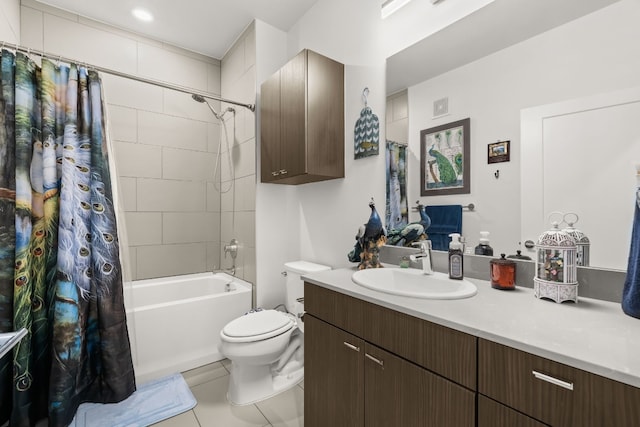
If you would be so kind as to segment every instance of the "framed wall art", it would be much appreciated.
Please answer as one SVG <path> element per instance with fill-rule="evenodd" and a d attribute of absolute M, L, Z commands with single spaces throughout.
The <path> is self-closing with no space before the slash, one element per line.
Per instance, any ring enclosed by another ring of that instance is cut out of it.
<path fill-rule="evenodd" d="M 487 162 L 490 164 L 493 163 L 507 162 L 510 161 L 510 141 L 500 141 L 488 144 Z"/>
<path fill-rule="evenodd" d="M 461 120 L 420 131 L 420 142 L 421 162 L 420 177 L 421 181 L 420 190 L 421 196 L 457 194 L 470 194 L 470 159 L 469 155 L 470 145 L 470 118 Z"/>

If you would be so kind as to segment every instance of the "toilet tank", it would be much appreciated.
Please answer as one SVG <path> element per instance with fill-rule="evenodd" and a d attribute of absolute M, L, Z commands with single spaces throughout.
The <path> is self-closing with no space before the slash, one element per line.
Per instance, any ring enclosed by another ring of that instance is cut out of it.
<path fill-rule="evenodd" d="M 302 314 L 304 311 L 304 307 L 302 303 L 298 302 L 299 299 L 304 297 L 304 292 L 303 281 L 301 280 L 301 276 L 307 274 L 331 269 L 331 267 L 306 261 L 294 261 L 285 263 L 286 281 L 285 280 L 286 294 L 286 300 L 285 304 L 288 311 L 295 315 Z"/>

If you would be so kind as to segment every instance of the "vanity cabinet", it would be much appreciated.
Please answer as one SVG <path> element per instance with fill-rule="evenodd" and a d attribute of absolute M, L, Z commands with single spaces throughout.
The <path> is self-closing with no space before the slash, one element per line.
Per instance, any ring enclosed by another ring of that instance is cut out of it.
<path fill-rule="evenodd" d="M 395 426 L 476 426 L 475 392 L 476 338 L 453 330 L 311 284 L 305 283 L 305 427 L 348 426 L 384 427 Z M 451 342 L 441 341 L 450 336 Z M 463 366 L 454 366 L 461 362 Z"/>
<path fill-rule="evenodd" d="M 287 184 L 300 184 L 344 177 L 344 65 L 310 50 L 304 49 L 261 85 L 260 111 L 261 115 L 261 182 Z"/>
<path fill-rule="evenodd" d="M 513 409 L 552 426 L 578 426 L 582 427 L 597 426 L 640 426 L 640 389 L 537 356 L 480 338 L 478 348 L 478 392 Z M 490 425 L 494 426 L 511 424 L 483 424 L 479 422 L 479 426 Z"/>

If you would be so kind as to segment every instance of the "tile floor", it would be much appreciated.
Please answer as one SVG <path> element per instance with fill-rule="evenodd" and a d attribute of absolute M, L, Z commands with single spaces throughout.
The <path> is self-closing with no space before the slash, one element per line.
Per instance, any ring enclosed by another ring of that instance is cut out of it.
<path fill-rule="evenodd" d="M 197 405 L 191 410 L 177 416 L 155 424 L 154 427 L 281 427 L 303 427 L 304 423 L 303 409 L 304 391 L 304 381 L 291 389 L 274 397 L 253 405 L 243 406 L 231 406 L 226 399 L 226 394 L 229 378 L 230 362 L 226 360 L 182 373 L 197 401 Z"/>

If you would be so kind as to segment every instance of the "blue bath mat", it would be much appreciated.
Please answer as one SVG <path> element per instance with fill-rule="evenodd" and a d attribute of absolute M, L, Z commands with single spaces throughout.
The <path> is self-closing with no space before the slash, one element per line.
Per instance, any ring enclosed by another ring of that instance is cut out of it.
<path fill-rule="evenodd" d="M 110 404 L 85 403 L 80 405 L 74 419 L 69 427 L 145 427 L 192 409 L 197 402 L 181 374 L 176 374 L 143 384 L 127 399 L 118 403 Z"/>

